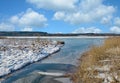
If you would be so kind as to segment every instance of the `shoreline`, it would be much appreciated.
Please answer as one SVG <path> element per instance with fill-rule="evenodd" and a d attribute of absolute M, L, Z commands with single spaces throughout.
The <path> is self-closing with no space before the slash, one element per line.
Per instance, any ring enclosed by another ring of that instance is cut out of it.
<path fill-rule="evenodd" d="M 4 37 L 7 38 L 28 38 L 26 39 L 33 38 L 107 38 L 112 36 L 31 36 L 33 37 L 27 36 L 3 36 L 4 39 Z"/>

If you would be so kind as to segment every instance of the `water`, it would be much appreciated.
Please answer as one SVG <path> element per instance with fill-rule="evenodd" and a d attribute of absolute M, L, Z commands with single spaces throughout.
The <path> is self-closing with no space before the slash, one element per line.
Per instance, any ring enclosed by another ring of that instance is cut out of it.
<path fill-rule="evenodd" d="M 10 77 L 6 79 L 3 83 L 64 83 L 57 80 L 55 79 L 59 77 L 49 76 L 44 76 L 40 75 L 37 73 L 38 71 L 53 72 L 60 72 L 64 73 L 69 72 L 73 72 L 75 69 L 77 65 L 78 60 L 83 52 L 84 52 L 90 48 L 94 45 L 101 45 L 101 43 L 102 43 L 104 39 L 102 38 L 63 38 L 65 39 L 63 39 L 57 38 L 53 40 L 56 40 L 65 41 L 65 45 L 62 47 L 61 51 L 39 62 L 32 64 L 28 66 L 23 69 L 13 73 Z"/>

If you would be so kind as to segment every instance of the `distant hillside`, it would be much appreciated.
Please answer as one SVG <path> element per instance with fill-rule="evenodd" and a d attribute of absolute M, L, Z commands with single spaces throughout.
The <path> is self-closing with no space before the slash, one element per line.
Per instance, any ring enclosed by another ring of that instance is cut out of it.
<path fill-rule="evenodd" d="M 0 32 L 0 36 L 120 36 L 120 34 L 106 33 L 82 33 L 74 34 L 70 33 L 66 34 L 61 34 L 57 33 L 59 34 L 55 33 L 54 35 L 54 33 L 40 32 L 24 32 L 16 31 L 18 32 L 14 31 L 12 32 Z"/>

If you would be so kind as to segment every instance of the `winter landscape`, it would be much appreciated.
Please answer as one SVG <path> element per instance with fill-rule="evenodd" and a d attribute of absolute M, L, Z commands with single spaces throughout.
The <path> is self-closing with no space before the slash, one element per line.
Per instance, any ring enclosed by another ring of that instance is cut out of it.
<path fill-rule="evenodd" d="M 120 83 L 120 0 L 0 0 L 0 83 Z"/>

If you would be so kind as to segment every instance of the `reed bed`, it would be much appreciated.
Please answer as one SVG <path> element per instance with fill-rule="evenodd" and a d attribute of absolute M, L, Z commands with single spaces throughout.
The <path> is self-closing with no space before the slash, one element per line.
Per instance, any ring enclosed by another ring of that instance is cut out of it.
<path fill-rule="evenodd" d="M 113 37 L 109 38 L 105 40 L 103 45 L 99 46 L 94 46 L 88 51 L 84 53 L 79 61 L 79 65 L 77 70 L 73 76 L 72 74 L 72 79 L 74 82 L 75 83 L 120 83 L 120 37 Z"/>

